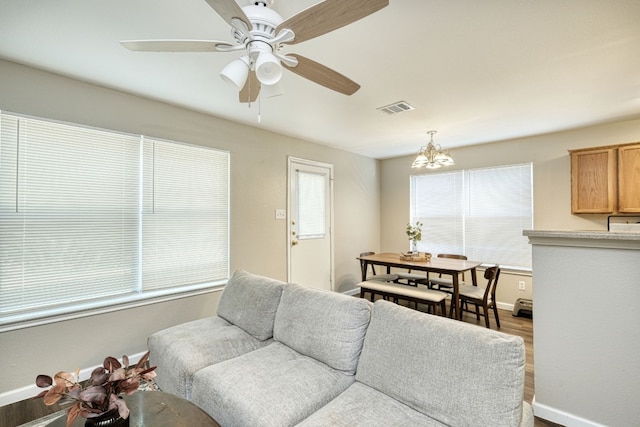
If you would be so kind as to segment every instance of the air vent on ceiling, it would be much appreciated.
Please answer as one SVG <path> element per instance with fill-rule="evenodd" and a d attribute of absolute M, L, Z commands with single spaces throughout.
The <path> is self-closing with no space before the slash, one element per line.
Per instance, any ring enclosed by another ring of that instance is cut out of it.
<path fill-rule="evenodd" d="M 376 108 L 378 110 L 390 115 L 408 111 L 416 109 L 405 101 L 400 101 L 386 106 Z"/>

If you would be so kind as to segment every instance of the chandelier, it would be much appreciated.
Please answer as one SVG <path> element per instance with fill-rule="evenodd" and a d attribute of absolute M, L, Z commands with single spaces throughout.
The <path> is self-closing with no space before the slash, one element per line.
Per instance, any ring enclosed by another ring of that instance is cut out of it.
<path fill-rule="evenodd" d="M 430 141 L 426 147 L 421 147 L 416 158 L 413 162 L 411 168 L 419 168 L 424 167 L 428 169 L 436 169 L 445 166 L 453 165 L 454 161 L 447 150 L 443 150 L 439 144 L 433 144 L 433 135 L 438 131 L 432 130 L 427 132 L 430 136 Z"/>

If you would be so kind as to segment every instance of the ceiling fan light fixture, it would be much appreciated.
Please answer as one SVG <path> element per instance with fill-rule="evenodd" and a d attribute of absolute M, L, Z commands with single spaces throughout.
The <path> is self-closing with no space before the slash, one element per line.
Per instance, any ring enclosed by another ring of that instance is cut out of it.
<path fill-rule="evenodd" d="M 255 65 L 256 76 L 261 83 L 265 85 L 272 85 L 277 83 L 280 81 L 282 74 L 282 67 L 279 59 L 270 52 L 263 51 L 259 53 Z"/>
<path fill-rule="evenodd" d="M 262 96 L 266 98 L 270 98 L 282 95 L 284 94 L 284 90 L 282 86 L 281 82 L 277 82 L 277 83 L 269 85 L 265 84 L 261 85 L 261 92 Z"/>
<path fill-rule="evenodd" d="M 249 56 L 243 56 L 234 60 L 225 66 L 220 73 L 221 78 L 226 82 L 234 86 L 237 90 L 241 90 L 244 86 L 246 82 L 250 68 Z"/>

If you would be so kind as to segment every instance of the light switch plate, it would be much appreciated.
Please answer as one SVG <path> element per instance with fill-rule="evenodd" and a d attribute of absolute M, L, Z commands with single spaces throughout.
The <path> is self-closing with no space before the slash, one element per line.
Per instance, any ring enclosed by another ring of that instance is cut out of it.
<path fill-rule="evenodd" d="M 278 220 L 285 220 L 286 218 L 286 210 L 284 209 L 276 209 L 275 212 L 275 219 Z"/>

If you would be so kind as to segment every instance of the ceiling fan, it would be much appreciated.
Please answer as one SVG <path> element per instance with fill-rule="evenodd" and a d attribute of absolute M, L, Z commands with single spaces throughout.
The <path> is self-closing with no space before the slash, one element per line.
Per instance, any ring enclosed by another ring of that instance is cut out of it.
<path fill-rule="evenodd" d="M 254 102 L 261 88 L 266 96 L 277 94 L 279 82 L 284 68 L 325 87 L 346 95 L 353 95 L 360 87 L 356 82 L 329 68 L 299 54 L 280 52 L 285 45 L 298 43 L 314 38 L 349 24 L 367 16 L 387 6 L 389 0 L 324 0 L 285 20 L 275 11 L 269 7 L 273 4 L 273 0 L 260 0 L 241 8 L 234 0 L 205 0 L 230 26 L 235 43 L 212 40 L 132 40 L 120 41 L 123 46 L 134 51 L 165 52 L 227 52 L 244 51 L 244 55 L 234 60 L 224 67 L 220 74 L 223 80 L 235 86 L 239 91 L 240 102 Z"/>

